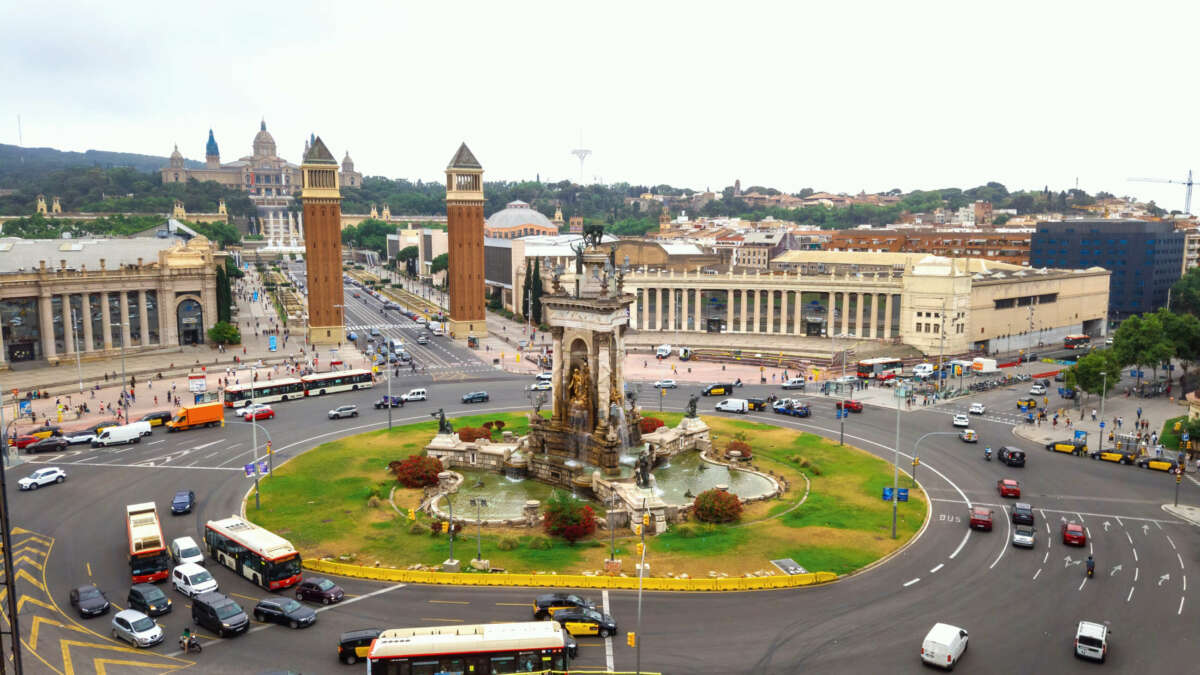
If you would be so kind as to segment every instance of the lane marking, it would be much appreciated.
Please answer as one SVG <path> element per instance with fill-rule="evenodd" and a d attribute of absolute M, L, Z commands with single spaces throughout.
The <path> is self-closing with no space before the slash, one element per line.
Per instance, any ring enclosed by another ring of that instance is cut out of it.
<path fill-rule="evenodd" d="M 1177 613 L 1177 615 L 1181 615 L 1184 604 L 1184 602 L 1185 598 L 1181 596 L 1179 607 Z"/>
<path fill-rule="evenodd" d="M 903 584 L 904 587 L 908 587 L 920 581 L 920 578 L 915 578 Z"/>
<path fill-rule="evenodd" d="M 1135 562 L 1140 560 L 1139 559 L 1136 548 L 1132 549 Z"/>
<path fill-rule="evenodd" d="M 1002 548 L 999 554 L 989 567 L 989 570 L 994 568 L 1001 560 L 1008 548 L 1008 545 L 1011 540 L 1011 534 L 1012 524 L 1007 511 L 1006 507 L 1002 507 L 1002 511 L 1004 515 L 1006 523 L 1006 535 L 1005 539 L 1001 544 Z"/>
<path fill-rule="evenodd" d="M 222 442 L 221 440 L 217 440 L 211 442 L 196 446 L 193 447 L 192 450 L 200 450 Z"/>
<path fill-rule="evenodd" d="M 607 670 L 611 671 L 615 670 L 614 665 L 613 649 L 612 644 L 612 635 L 604 638 L 605 653 L 606 657 Z M 603 613 L 610 615 L 609 606 L 609 598 L 608 589 L 602 590 L 602 601 Z"/>
<path fill-rule="evenodd" d="M 1184 569 L 1184 564 L 1181 556 L 1177 551 L 1177 556 L 1181 569 Z"/>
<path fill-rule="evenodd" d="M 1113 514 L 1106 514 L 1087 512 L 1080 512 L 1085 515 L 1098 518 L 1112 518 L 1117 519 L 1124 518 L 1124 520 L 1164 523 L 1172 525 L 1177 525 L 1184 524 L 1183 521 L 1177 520 L 1129 516 L 1117 516 Z M 931 498 L 931 501 L 958 504 L 967 504 L 968 506 L 987 506 L 998 507 L 1004 505 L 999 503 L 975 502 L 973 503 L 968 500 L 960 500 L 941 498 Z M 1068 510 L 1046 509 L 1044 510 L 1050 513 L 1077 513 L 1076 511 Z"/>
<path fill-rule="evenodd" d="M 444 622 L 463 623 L 466 621 L 462 619 L 445 618 L 427 617 L 422 617 L 418 620 L 425 621 L 439 621 Z"/>
<path fill-rule="evenodd" d="M 165 442 L 165 439 L 159 439 L 161 440 L 152 441 L 147 443 L 147 445 L 153 445 Z"/>
<path fill-rule="evenodd" d="M 1128 531 L 1126 533 L 1127 539 L 1132 546 L 1133 542 L 1131 536 Z"/>
<path fill-rule="evenodd" d="M 468 601 L 444 600 L 429 600 L 426 602 L 437 604 L 455 604 L 466 605 L 471 603 Z"/>
<path fill-rule="evenodd" d="M 1131 587 L 1129 593 L 1127 597 L 1127 603 L 1130 602 L 1134 591 L 1134 587 Z"/>
<path fill-rule="evenodd" d="M 1081 591 L 1083 589 L 1086 584 L 1087 580 L 1086 575 L 1077 589 L 1077 591 Z"/>
<path fill-rule="evenodd" d="M 1118 523 L 1121 527 L 1124 527 L 1124 524 L 1119 516 L 1114 516 Z"/>
<path fill-rule="evenodd" d="M 496 602 L 495 605 L 500 606 L 512 606 L 529 607 L 531 603 L 516 603 L 500 602 Z"/>
<path fill-rule="evenodd" d="M 1044 554 L 1043 563 L 1044 564 L 1048 561 L 1049 551 L 1048 549 L 1047 552 Z"/>
<path fill-rule="evenodd" d="M 1042 570 L 1040 567 L 1035 573 L 1035 574 L 1032 579 L 1032 580 L 1036 580 L 1040 574 Z"/>
<path fill-rule="evenodd" d="M 1172 538 L 1168 535 L 1165 536 L 1173 550 L 1176 550 L 1176 546 L 1174 543 Z"/>
<path fill-rule="evenodd" d="M 88 576 L 92 578 L 92 571 L 90 566 L 90 562 L 86 563 L 85 563 Z M 1186 589 L 1186 579 L 1185 581 L 1185 591 Z"/>
<path fill-rule="evenodd" d="M 1134 580 L 1135 584 L 1138 581 L 1139 577 L 1140 568 L 1135 567 L 1135 571 Z"/>
<path fill-rule="evenodd" d="M 944 563 L 939 563 L 939 564 L 930 570 L 930 574 L 933 574 L 937 572 L 944 567 Z"/>

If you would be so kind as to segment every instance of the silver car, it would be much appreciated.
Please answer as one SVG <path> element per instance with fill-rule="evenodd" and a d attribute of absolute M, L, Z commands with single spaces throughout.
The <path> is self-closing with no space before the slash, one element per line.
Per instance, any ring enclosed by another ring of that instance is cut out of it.
<path fill-rule="evenodd" d="M 1019 547 L 1034 548 L 1035 544 L 1035 537 L 1036 531 L 1032 526 L 1024 525 L 1018 525 L 1014 527 L 1012 538 L 1012 544 Z"/>
<path fill-rule="evenodd" d="M 348 417 L 358 417 L 358 410 L 356 405 L 344 405 L 328 411 L 328 419 L 338 419 Z"/>
<path fill-rule="evenodd" d="M 149 647 L 162 642 L 164 638 L 164 631 L 155 621 L 142 612 L 135 610 L 123 610 L 115 615 L 112 620 L 112 634 L 113 638 L 126 641 L 136 647 L 143 648 Z"/>

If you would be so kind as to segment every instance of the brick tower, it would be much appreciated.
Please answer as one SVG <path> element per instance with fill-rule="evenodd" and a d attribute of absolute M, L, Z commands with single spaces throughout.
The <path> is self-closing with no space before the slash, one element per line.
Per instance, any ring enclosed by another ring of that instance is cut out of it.
<path fill-rule="evenodd" d="M 338 163 L 318 136 L 303 158 L 301 167 L 303 184 L 301 198 L 303 209 L 304 237 L 308 287 L 308 339 L 315 345 L 337 345 L 344 341 L 341 224 L 340 203 L 341 199 L 338 178 Z"/>
<path fill-rule="evenodd" d="M 448 277 L 450 304 L 449 332 L 456 340 L 465 341 L 469 336 L 486 337 L 484 258 L 484 198 L 482 184 L 482 167 L 464 143 L 459 148 L 446 170 L 447 182 Z"/>

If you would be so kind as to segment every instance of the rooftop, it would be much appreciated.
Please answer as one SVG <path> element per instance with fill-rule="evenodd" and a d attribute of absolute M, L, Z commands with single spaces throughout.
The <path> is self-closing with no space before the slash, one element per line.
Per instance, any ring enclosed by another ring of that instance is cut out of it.
<path fill-rule="evenodd" d="M 124 265 L 136 265 L 140 257 L 144 263 L 158 263 L 158 253 L 179 244 L 176 239 L 143 237 L 123 239 L 98 239 L 94 238 L 62 239 L 28 239 L 9 237 L 0 239 L 0 274 L 26 273 L 38 270 L 40 261 L 45 260 L 47 269 L 58 269 L 64 259 L 68 268 L 79 269 L 84 266 L 91 270 L 99 270 L 101 257 L 105 260 L 106 269 L 116 269 Z"/>

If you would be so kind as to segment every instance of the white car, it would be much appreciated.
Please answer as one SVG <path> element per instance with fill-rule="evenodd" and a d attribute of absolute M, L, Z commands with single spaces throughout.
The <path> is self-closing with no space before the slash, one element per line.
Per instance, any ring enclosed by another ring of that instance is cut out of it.
<path fill-rule="evenodd" d="M 971 404 L 968 411 L 970 414 L 981 415 L 985 414 L 986 408 L 982 403 L 976 402 Z"/>
<path fill-rule="evenodd" d="M 70 445 L 83 444 L 89 444 L 98 436 L 95 432 L 87 430 L 79 430 L 77 431 L 70 431 L 64 432 L 63 437 Z"/>
<path fill-rule="evenodd" d="M 1088 621 L 1080 621 L 1078 625 L 1075 640 L 1075 656 L 1095 660 L 1102 663 L 1106 660 L 1107 650 L 1107 637 L 1110 632 L 1106 625 Z"/>
<path fill-rule="evenodd" d="M 967 648 L 968 642 L 968 632 L 958 627 L 942 623 L 936 623 L 927 634 L 922 644 L 921 657 L 924 663 L 940 667 L 950 671 L 962 657 Z"/>
<path fill-rule="evenodd" d="M 427 389 L 421 388 L 415 388 L 402 396 L 402 400 L 405 402 L 424 401 L 428 399 Z"/>
<path fill-rule="evenodd" d="M 188 563 L 203 564 L 204 558 L 203 553 L 194 540 L 189 536 L 183 536 L 173 540 L 170 546 L 170 553 L 173 560 L 176 564 Z"/>
<path fill-rule="evenodd" d="M 61 483 L 67 478 L 67 474 L 61 468 L 55 467 L 48 467 L 39 469 L 28 476 L 19 480 L 18 483 L 20 490 L 35 490 L 42 486 L 57 483 Z"/>
<path fill-rule="evenodd" d="M 675 380 L 671 379 L 664 379 L 654 382 L 654 387 L 662 389 L 672 389 L 677 388 L 677 384 Z"/>
<path fill-rule="evenodd" d="M 956 414 L 953 418 L 952 424 L 956 427 L 969 427 L 970 423 L 969 419 L 967 415 L 960 414 Z"/>
<path fill-rule="evenodd" d="M 532 391 L 547 391 L 552 390 L 552 386 L 550 382 L 546 381 L 539 381 L 532 384 L 528 385 L 527 390 Z"/>
<path fill-rule="evenodd" d="M 218 583 L 206 569 L 195 563 L 183 563 L 174 567 L 171 574 L 171 581 L 174 588 L 190 598 L 201 594 L 218 590 Z"/>
<path fill-rule="evenodd" d="M 247 403 L 244 401 L 236 405 L 241 407 L 235 407 L 234 414 L 240 417 L 262 409 L 268 409 L 271 407 L 267 404 L 251 403 Z"/>
<path fill-rule="evenodd" d="M 112 637 L 130 642 L 133 646 L 143 648 L 150 647 L 163 641 L 164 635 L 163 629 L 152 619 L 140 611 L 128 609 L 117 613 L 112 619 Z"/>
<path fill-rule="evenodd" d="M 1046 394 L 1047 390 L 1045 386 L 1040 384 L 1035 384 L 1030 388 L 1029 395 L 1042 395 Z"/>

